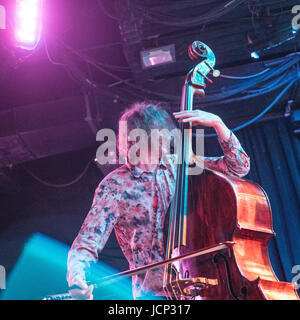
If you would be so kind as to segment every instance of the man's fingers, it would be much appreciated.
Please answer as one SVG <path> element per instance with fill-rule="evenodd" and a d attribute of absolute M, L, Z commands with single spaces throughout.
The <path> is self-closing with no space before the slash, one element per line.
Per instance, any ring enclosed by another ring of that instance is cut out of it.
<path fill-rule="evenodd" d="M 93 287 L 94 289 L 93 285 L 90 285 L 86 291 L 85 289 L 86 295 L 91 295 L 92 291 L 93 293 Z"/>
<path fill-rule="evenodd" d="M 176 116 L 174 117 L 178 120 L 186 118 L 194 117 L 198 119 L 201 117 L 197 114 L 193 113 L 189 114 L 184 114 Z"/>
<path fill-rule="evenodd" d="M 90 289 L 86 290 L 74 289 L 73 289 L 69 291 L 71 295 L 74 299 L 85 300 L 92 300 L 93 296 L 92 294 L 92 290 Z"/>
<path fill-rule="evenodd" d="M 89 289 L 88 288 L 88 286 L 85 281 L 83 281 L 79 279 L 74 279 L 73 281 L 73 285 L 77 286 L 82 289 L 85 290 Z"/>
<path fill-rule="evenodd" d="M 74 288 L 71 287 L 71 289 L 69 291 L 71 295 L 74 299 L 85 300 L 92 300 L 93 298 L 92 291 L 93 293 L 93 285 L 87 285 L 86 282 L 79 279 L 75 279 L 74 278 L 73 283 Z"/>
<path fill-rule="evenodd" d="M 195 112 L 191 111 L 182 111 L 184 112 L 174 113 L 173 114 L 175 118 L 176 118 L 184 116 L 190 116 L 195 114 Z"/>
<path fill-rule="evenodd" d="M 72 297 L 73 298 L 77 300 L 78 299 L 85 299 L 85 295 L 82 290 L 78 289 L 73 289 L 69 291 L 69 292 Z"/>
<path fill-rule="evenodd" d="M 196 111 L 198 110 L 183 110 L 181 111 L 173 112 L 173 114 L 180 114 L 190 112 L 191 113 Z"/>
<path fill-rule="evenodd" d="M 177 119 L 179 119 L 193 116 L 193 114 L 184 114 L 180 115 L 174 117 Z"/>
<path fill-rule="evenodd" d="M 184 118 L 179 120 L 179 122 L 188 122 L 199 121 L 199 119 L 195 117 L 191 117 L 187 118 Z"/>

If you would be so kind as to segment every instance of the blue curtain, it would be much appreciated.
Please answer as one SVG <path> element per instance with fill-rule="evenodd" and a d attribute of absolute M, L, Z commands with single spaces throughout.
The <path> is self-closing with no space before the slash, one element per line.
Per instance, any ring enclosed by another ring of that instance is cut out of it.
<path fill-rule="evenodd" d="M 280 280 L 285 281 L 290 281 L 296 275 L 291 272 L 294 265 L 300 265 L 300 239 L 299 235 L 300 231 L 300 136 L 297 137 L 293 132 L 289 119 L 283 118 L 256 124 L 236 133 L 246 151 L 251 158 L 251 169 L 247 178 L 260 184 L 266 192 L 270 200 L 272 211 L 274 229 L 276 233 L 276 237 L 270 241 L 269 248 L 270 257 L 274 271 Z"/>

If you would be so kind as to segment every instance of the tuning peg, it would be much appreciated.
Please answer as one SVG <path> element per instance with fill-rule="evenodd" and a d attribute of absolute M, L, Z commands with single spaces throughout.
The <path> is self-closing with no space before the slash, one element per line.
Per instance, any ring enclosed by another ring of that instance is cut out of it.
<path fill-rule="evenodd" d="M 213 72 L 213 76 L 215 77 L 219 77 L 221 73 L 220 74 L 220 70 L 214 69 Z"/>
<path fill-rule="evenodd" d="M 198 69 L 197 72 L 197 73 L 201 75 L 199 76 L 201 76 L 207 80 L 208 82 L 212 84 L 214 82 L 212 80 L 208 78 L 205 74 L 201 73 Z"/>
<path fill-rule="evenodd" d="M 209 65 L 205 60 L 204 62 L 209 68 L 211 70 L 214 77 L 219 77 L 220 75 L 220 71 L 216 69 L 215 69 Z"/>

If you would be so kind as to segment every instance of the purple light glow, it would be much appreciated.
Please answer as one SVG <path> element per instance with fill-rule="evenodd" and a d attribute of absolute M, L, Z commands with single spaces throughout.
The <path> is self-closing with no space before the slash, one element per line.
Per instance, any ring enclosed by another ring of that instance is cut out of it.
<path fill-rule="evenodd" d="M 43 0 L 16 0 L 15 28 L 15 39 L 17 47 L 29 50 L 33 50 L 37 45 L 40 39 L 41 30 L 42 24 L 42 6 Z"/>

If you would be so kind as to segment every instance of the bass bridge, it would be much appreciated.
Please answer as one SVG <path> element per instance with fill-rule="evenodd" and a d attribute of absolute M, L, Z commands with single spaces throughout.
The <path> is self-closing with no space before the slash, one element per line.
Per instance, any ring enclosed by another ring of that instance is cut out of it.
<path fill-rule="evenodd" d="M 188 297 L 193 298 L 197 296 L 201 295 L 201 291 L 210 287 L 219 285 L 218 284 L 218 279 L 211 279 L 204 277 L 194 277 L 196 278 L 191 278 L 174 280 L 168 283 L 164 288 L 165 291 L 169 297 L 170 298 L 174 298 L 178 300 L 186 299 Z"/>

